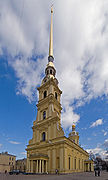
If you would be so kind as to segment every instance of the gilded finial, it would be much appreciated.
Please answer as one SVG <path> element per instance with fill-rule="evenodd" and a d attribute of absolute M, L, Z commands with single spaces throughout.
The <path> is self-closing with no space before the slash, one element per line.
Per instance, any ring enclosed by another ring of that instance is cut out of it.
<path fill-rule="evenodd" d="M 51 6 L 51 13 L 53 13 L 53 3 Z"/>
<path fill-rule="evenodd" d="M 49 58 L 48 56 L 49 63 L 51 61 L 52 63 L 54 59 L 53 54 L 53 4 L 51 7 L 51 19 L 50 32 L 50 36 L 49 49 Z"/>

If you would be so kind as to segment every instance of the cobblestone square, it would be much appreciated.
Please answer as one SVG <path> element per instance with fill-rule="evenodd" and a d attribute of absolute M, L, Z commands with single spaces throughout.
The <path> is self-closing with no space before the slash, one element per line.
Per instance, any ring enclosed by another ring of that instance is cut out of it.
<path fill-rule="evenodd" d="M 101 172 L 101 176 L 99 177 L 95 177 L 93 171 L 92 173 L 88 172 L 84 172 L 86 173 L 76 173 L 61 175 L 14 175 L 4 174 L 0 174 L 0 180 L 98 180 L 96 179 L 103 180 L 108 180 L 108 172 Z"/>

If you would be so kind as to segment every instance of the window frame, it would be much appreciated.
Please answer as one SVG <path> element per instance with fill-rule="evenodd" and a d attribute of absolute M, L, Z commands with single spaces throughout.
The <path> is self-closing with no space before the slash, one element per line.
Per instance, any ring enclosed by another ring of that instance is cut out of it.
<path fill-rule="evenodd" d="M 56 91 L 55 93 L 55 95 L 56 101 L 58 99 L 58 95 Z"/>
<path fill-rule="evenodd" d="M 43 120 L 47 119 L 46 118 L 46 111 L 43 111 Z"/>
<path fill-rule="evenodd" d="M 43 142 L 46 141 L 46 133 L 44 131 L 42 134 L 42 140 Z"/>
<path fill-rule="evenodd" d="M 47 96 L 47 91 L 45 90 L 43 94 L 44 100 Z"/>
<path fill-rule="evenodd" d="M 50 73 L 52 76 L 53 72 L 52 69 L 50 69 Z"/>

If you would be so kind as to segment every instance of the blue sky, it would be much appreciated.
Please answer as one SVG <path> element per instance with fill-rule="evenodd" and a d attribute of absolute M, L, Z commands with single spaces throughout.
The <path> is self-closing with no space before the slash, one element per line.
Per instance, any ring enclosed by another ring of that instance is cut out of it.
<path fill-rule="evenodd" d="M 62 112 L 62 125 L 67 136 L 71 129 L 72 124 L 76 123 L 76 129 L 79 133 L 80 137 L 80 145 L 85 149 L 94 153 L 99 153 L 103 158 L 107 155 L 105 150 L 108 149 L 108 64 L 107 60 L 108 54 L 107 48 L 108 40 L 108 18 L 107 14 L 108 8 L 108 3 L 104 0 L 94 0 L 93 2 L 83 0 L 80 2 L 76 0 L 61 1 L 54 0 L 54 53 L 55 61 L 54 61 L 57 72 L 56 76 L 59 81 L 59 86 L 63 92 L 61 101 L 63 109 Z M 33 122 L 36 118 L 36 105 L 38 98 L 36 87 L 40 85 L 41 81 L 44 76 L 44 72 L 47 62 L 49 41 L 50 19 L 50 7 L 52 2 L 47 0 L 44 2 L 41 0 L 28 0 L 4 1 L 0 0 L 1 11 L 0 12 L 0 94 L 0 152 L 7 151 L 17 156 L 17 158 L 21 158 L 26 157 L 25 153 L 25 149 L 28 142 L 32 137 L 32 128 Z"/>

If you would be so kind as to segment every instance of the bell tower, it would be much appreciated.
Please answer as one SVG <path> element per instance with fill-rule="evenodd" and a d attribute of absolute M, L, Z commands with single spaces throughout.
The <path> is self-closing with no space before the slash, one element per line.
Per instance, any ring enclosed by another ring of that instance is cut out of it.
<path fill-rule="evenodd" d="M 27 172 L 34 173 L 53 173 L 53 175 L 57 169 L 60 173 L 62 173 L 83 172 L 86 166 L 87 171 L 91 166 L 92 168 L 91 162 L 92 164 L 91 160 L 89 163 L 89 154 L 85 151 L 79 146 L 79 136 L 78 132 L 76 132 L 74 123 L 72 126 L 72 131 L 69 135 L 69 137 L 64 136 L 64 132 L 61 126 L 61 111 L 62 109 L 60 101 L 62 92 L 59 88 L 58 83 L 58 81 L 56 77 L 56 70 L 54 65 L 53 44 L 53 7 L 51 7 L 51 21 L 50 34 L 49 49 L 48 62 L 45 69 L 45 75 L 42 80 L 40 87 L 37 88 L 39 95 L 39 99 L 37 105 L 37 115 L 36 119 L 33 123 L 33 136 L 31 140 L 30 139 L 26 149 L 27 153 Z"/>
<path fill-rule="evenodd" d="M 69 139 L 70 139 L 75 143 L 79 145 L 79 136 L 78 132 L 75 131 L 75 124 L 73 124 L 72 127 L 72 131 L 69 135 Z"/>
<path fill-rule="evenodd" d="M 32 143 L 40 143 L 44 141 L 45 142 L 49 142 L 50 140 L 64 135 L 64 133 L 61 127 L 61 120 L 60 122 L 61 116 L 61 112 L 62 108 L 60 102 L 60 100 L 62 92 L 59 88 L 58 85 L 58 81 L 55 76 L 56 74 L 56 70 L 54 65 L 53 46 L 53 6 L 51 9 L 51 19 L 50 36 L 49 49 L 48 64 L 46 65 L 45 72 L 45 76 L 42 81 L 41 86 L 37 88 L 37 89 L 39 93 L 39 100 L 37 106 L 37 117 L 33 124 L 33 136 L 32 140 L 29 141 Z"/>

